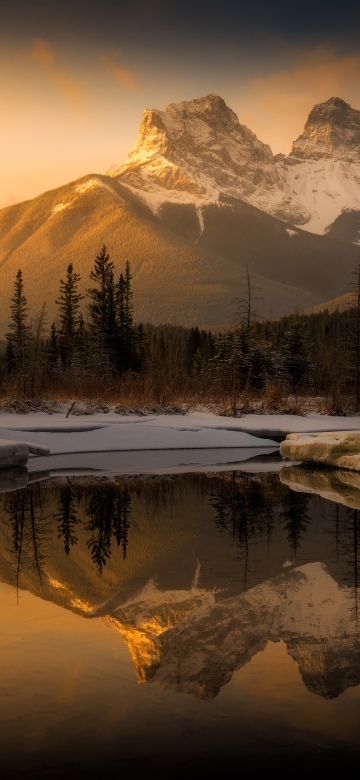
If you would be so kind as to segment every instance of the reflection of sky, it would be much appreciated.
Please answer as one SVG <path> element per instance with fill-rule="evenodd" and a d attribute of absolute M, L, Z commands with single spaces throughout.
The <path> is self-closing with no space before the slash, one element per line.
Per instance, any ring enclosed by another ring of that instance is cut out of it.
<path fill-rule="evenodd" d="M 38 0 L 30 4 L 24 0 L 14 0 L 0 15 L 0 76 L 3 87 L 0 97 L 2 120 L 0 144 L 3 155 L 0 184 L 0 205 L 35 194 L 90 172 L 104 172 L 110 164 L 121 161 L 134 142 L 143 110 L 147 107 L 165 108 L 167 104 L 211 93 L 221 94 L 240 119 L 276 152 L 288 152 L 292 141 L 301 131 L 308 112 L 314 104 L 337 94 L 360 109 L 358 36 L 360 12 L 358 2 L 329 3 L 321 10 L 321 4 L 302 3 L 297 16 L 292 5 L 279 0 L 270 4 L 257 0 L 253 3 L 221 4 L 221 9 L 213 2 L 171 4 L 162 0 L 141 0 L 129 7 L 123 3 L 70 1 L 50 3 Z"/>

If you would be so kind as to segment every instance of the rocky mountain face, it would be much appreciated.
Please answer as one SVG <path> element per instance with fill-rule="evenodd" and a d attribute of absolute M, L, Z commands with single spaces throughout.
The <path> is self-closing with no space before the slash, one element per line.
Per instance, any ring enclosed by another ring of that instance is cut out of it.
<path fill-rule="evenodd" d="M 154 110 L 145 111 L 135 146 L 124 163 L 110 167 L 108 174 L 119 179 L 147 202 L 155 214 L 160 215 L 164 202 L 193 203 L 197 206 L 200 230 L 203 226 L 202 207 L 209 201 L 219 203 L 224 196 L 242 200 L 276 217 L 319 234 L 328 232 L 335 221 L 351 212 L 354 216 L 337 227 L 341 238 L 359 243 L 360 234 L 356 220 L 360 205 L 360 113 L 338 97 L 314 107 L 310 113 L 303 132 L 295 142 L 289 157 L 281 155 L 274 157 L 269 147 L 261 142 L 248 128 L 241 124 L 234 113 L 219 96 L 209 95 L 203 98 L 169 105 L 164 111 Z"/>
<path fill-rule="evenodd" d="M 270 642 L 284 641 L 288 652 L 297 663 L 304 683 L 310 691 L 328 699 L 336 697 L 350 686 L 358 685 L 360 681 L 360 644 L 357 633 L 350 590 L 340 588 L 320 563 L 313 563 L 291 569 L 240 594 L 229 598 L 201 589 L 195 581 L 190 591 L 161 592 L 150 582 L 139 594 L 113 611 L 109 624 L 121 633 L 130 648 L 139 683 L 157 682 L 163 688 L 194 695 L 206 699 L 216 697 L 222 687 L 229 682 L 234 672 L 244 666 Z"/>
<path fill-rule="evenodd" d="M 309 115 L 302 134 L 295 140 L 292 146 L 291 156 L 297 158 L 311 160 L 327 159 L 340 160 L 350 163 L 360 163 L 360 111 L 354 109 L 339 97 L 332 97 L 328 101 L 314 106 Z"/>
<path fill-rule="evenodd" d="M 135 145 L 124 164 L 110 167 L 108 174 L 144 193 L 147 200 L 156 213 L 162 200 L 201 203 L 219 200 L 219 193 L 243 200 L 267 211 L 276 216 L 291 218 L 299 224 L 306 221 L 306 215 L 283 189 L 282 185 L 270 147 L 259 140 L 251 130 L 240 124 L 236 115 L 219 96 L 210 94 L 206 97 L 176 104 L 171 104 L 163 111 L 151 109 L 145 111 Z"/>

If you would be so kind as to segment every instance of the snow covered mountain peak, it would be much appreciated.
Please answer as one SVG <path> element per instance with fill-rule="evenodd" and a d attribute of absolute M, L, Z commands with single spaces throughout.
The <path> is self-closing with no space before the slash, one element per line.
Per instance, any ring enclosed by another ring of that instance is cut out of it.
<path fill-rule="evenodd" d="M 333 230 L 335 235 L 355 243 L 360 243 L 357 221 L 360 208 L 360 112 L 338 97 L 333 97 L 311 110 L 303 132 L 293 144 L 291 155 L 274 155 L 269 146 L 259 140 L 251 130 L 240 123 L 236 115 L 219 95 L 210 94 L 193 100 L 169 104 L 165 110 L 148 109 L 144 112 L 136 143 L 123 164 L 111 166 L 107 174 L 115 178 L 159 217 L 165 214 L 165 204 L 195 205 L 201 236 L 204 228 L 203 208 L 213 202 L 225 209 L 229 209 L 230 198 L 246 202 L 264 212 L 313 233 L 323 234 Z"/>
<path fill-rule="evenodd" d="M 305 222 L 308 217 L 284 192 L 271 149 L 267 144 L 262 143 L 250 129 L 240 123 L 236 115 L 219 96 L 210 94 L 204 97 L 178 103 L 171 103 L 165 110 L 147 109 L 144 113 L 135 145 L 122 165 L 113 165 L 107 173 L 136 191 L 152 208 L 155 213 L 164 201 L 200 204 L 206 202 L 218 200 L 222 194 L 243 200 L 283 218 L 288 218 L 289 212 L 298 223 Z"/>
<path fill-rule="evenodd" d="M 325 102 L 314 106 L 309 115 L 302 134 L 297 138 L 292 147 L 291 156 L 303 159 L 319 160 L 323 158 L 351 162 L 360 162 L 360 111 L 354 109 L 342 99 L 337 97 L 333 97 Z"/>

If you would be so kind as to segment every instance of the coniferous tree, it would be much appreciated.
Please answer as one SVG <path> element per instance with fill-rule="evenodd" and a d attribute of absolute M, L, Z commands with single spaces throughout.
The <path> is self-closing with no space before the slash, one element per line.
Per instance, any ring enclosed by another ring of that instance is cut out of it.
<path fill-rule="evenodd" d="M 128 490 L 125 486 L 124 490 L 119 490 L 114 503 L 113 532 L 118 548 L 122 544 L 123 557 L 125 561 L 127 551 L 128 541 L 128 532 L 130 527 L 131 515 L 131 498 Z"/>
<path fill-rule="evenodd" d="M 75 503 L 75 493 L 72 485 L 69 484 L 59 490 L 60 492 L 58 510 L 54 517 L 57 521 L 58 533 L 58 539 L 62 538 L 64 543 L 64 548 L 66 555 L 69 555 L 71 546 L 77 545 L 78 539 L 75 533 L 75 528 L 79 523 L 79 519 L 76 512 Z"/>
<path fill-rule="evenodd" d="M 47 362 L 51 369 L 53 369 L 57 366 L 59 354 L 58 351 L 58 335 L 56 327 L 55 322 L 52 322 L 50 330 L 50 335 L 47 341 L 46 349 L 47 355 Z"/>
<path fill-rule="evenodd" d="M 60 280 L 60 295 L 55 301 L 59 308 L 59 316 L 60 326 L 58 332 L 59 349 L 62 360 L 66 368 L 69 368 L 72 364 L 77 345 L 80 323 L 80 301 L 85 297 L 78 292 L 78 284 L 80 280 L 80 276 L 73 269 L 72 263 L 70 263 L 67 268 L 66 280 Z"/>
<path fill-rule="evenodd" d="M 309 496 L 303 493 L 294 493 L 289 490 L 285 496 L 280 513 L 280 519 L 287 533 L 288 542 L 294 558 L 295 559 L 297 551 L 300 547 L 311 520 L 309 513 Z"/>
<path fill-rule="evenodd" d="M 359 259 L 353 272 L 354 280 L 353 291 L 355 292 L 356 306 L 356 319 L 354 332 L 352 333 L 351 346 L 353 370 L 353 375 L 355 386 L 355 410 L 360 411 L 360 259 Z"/>
<path fill-rule="evenodd" d="M 132 300 L 133 294 L 131 288 L 131 274 L 129 261 L 126 261 L 125 274 L 120 274 L 119 280 L 116 290 L 117 316 L 117 334 L 118 338 L 117 345 L 117 364 L 118 370 L 122 371 L 137 367 L 136 342 L 136 336 L 133 319 L 133 305 Z"/>
<path fill-rule="evenodd" d="M 21 270 L 19 268 L 14 284 L 14 294 L 11 303 L 10 309 L 11 313 L 9 327 L 10 332 L 6 334 L 7 346 L 7 355 L 9 371 L 14 370 L 18 377 L 18 387 L 26 396 L 27 390 L 27 366 L 31 336 L 31 331 L 28 322 L 28 310 L 27 301 L 24 292 L 24 284 Z"/>
<path fill-rule="evenodd" d="M 296 313 L 290 319 L 287 330 L 284 335 L 284 350 L 285 354 L 284 365 L 285 373 L 289 378 L 291 391 L 295 393 L 305 389 L 309 382 L 312 367 L 311 352 L 312 342 L 308 326 L 303 317 Z"/>
<path fill-rule="evenodd" d="M 108 356 L 113 357 L 113 353 L 115 337 L 115 306 L 116 294 L 114 280 L 114 264 L 110 259 L 104 244 L 99 255 L 96 256 L 94 267 L 90 274 L 90 278 L 99 286 L 86 290 L 91 300 L 88 305 L 88 309 L 90 320 L 90 331 L 93 339 L 97 344 L 99 349 L 104 351 Z"/>

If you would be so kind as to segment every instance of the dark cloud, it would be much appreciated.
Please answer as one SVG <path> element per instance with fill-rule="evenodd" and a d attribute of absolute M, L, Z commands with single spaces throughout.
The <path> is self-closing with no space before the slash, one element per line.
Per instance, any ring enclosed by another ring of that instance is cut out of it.
<path fill-rule="evenodd" d="M 166 0 L 140 0 L 133 2 L 113 2 L 109 0 L 64 0 L 52 2 L 48 0 L 12 0 L 0 12 L 0 29 L 3 38 L 22 35 L 69 39 L 77 38 L 81 44 L 107 40 L 115 44 L 138 43 L 150 49 L 160 43 L 165 49 L 176 41 L 180 47 L 183 38 L 222 42 L 254 40 L 264 35 L 277 35 L 290 41 L 306 40 L 312 41 L 355 40 L 360 30 L 360 3 L 353 0 L 320 2 L 305 0 L 298 4 L 281 0 L 244 2 L 204 0 L 183 0 L 177 3 Z"/>

